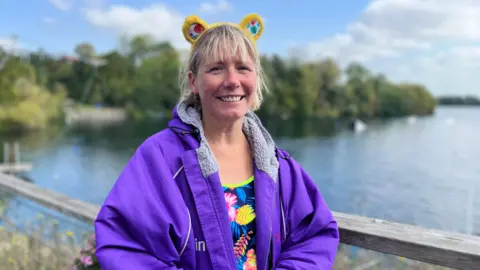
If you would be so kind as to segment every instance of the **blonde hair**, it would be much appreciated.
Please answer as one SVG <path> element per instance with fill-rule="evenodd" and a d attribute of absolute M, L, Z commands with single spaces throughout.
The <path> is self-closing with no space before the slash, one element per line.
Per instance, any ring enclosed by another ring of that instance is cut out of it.
<path fill-rule="evenodd" d="M 250 56 L 253 60 L 257 77 L 256 93 L 251 110 L 258 110 L 263 100 L 263 94 L 268 91 L 265 80 L 260 58 L 254 43 L 245 33 L 234 25 L 227 24 L 223 24 L 207 30 L 200 37 L 192 49 L 188 62 L 184 66 L 180 74 L 180 89 L 181 91 L 180 102 L 184 102 L 197 108 L 201 108 L 201 103 L 199 97 L 192 93 L 190 86 L 189 75 L 190 70 L 195 77 L 198 72 L 200 65 L 206 61 L 211 62 L 223 61 L 228 54 L 234 57 L 238 57 L 243 60 Z"/>

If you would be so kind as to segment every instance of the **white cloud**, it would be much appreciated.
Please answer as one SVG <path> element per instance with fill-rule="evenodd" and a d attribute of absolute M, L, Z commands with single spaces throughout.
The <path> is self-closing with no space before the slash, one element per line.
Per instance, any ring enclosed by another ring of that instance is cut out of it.
<path fill-rule="evenodd" d="M 5 37 L 0 36 L 0 48 L 10 54 L 19 55 L 24 55 L 29 52 L 33 50 L 33 48 L 30 44 L 26 43 L 23 42 L 14 37 Z"/>
<path fill-rule="evenodd" d="M 350 24 L 345 31 L 326 39 L 311 43 L 306 46 L 306 57 L 313 58 L 333 57 L 343 64 L 353 61 L 360 61 L 376 71 L 384 73 L 389 77 L 398 80 L 408 80 L 424 83 L 435 93 L 471 93 L 479 88 L 480 76 L 473 74 L 480 74 L 480 1 L 474 0 L 426 0 L 422 1 L 414 0 L 374 0 L 365 9 L 358 20 Z"/>
<path fill-rule="evenodd" d="M 178 13 L 161 4 L 154 4 L 144 8 L 134 8 L 123 5 L 112 5 L 104 9 L 87 9 L 85 14 L 88 21 L 93 25 L 110 31 L 116 36 L 124 35 L 131 36 L 139 34 L 149 34 L 158 41 L 169 41 L 175 46 L 181 48 L 186 48 L 188 44 L 184 38 L 181 29 L 185 16 Z"/>
<path fill-rule="evenodd" d="M 218 1 L 214 3 L 208 2 L 204 2 L 200 4 L 199 12 L 206 13 L 215 14 L 213 13 L 227 12 L 232 11 L 233 7 L 231 3 L 225 0 L 218 0 Z"/>
<path fill-rule="evenodd" d="M 45 23 L 48 24 L 56 24 L 57 22 L 58 21 L 54 18 L 50 17 L 45 17 L 41 20 Z"/>
<path fill-rule="evenodd" d="M 105 0 L 84 0 L 86 7 L 84 10 L 85 17 L 90 24 L 110 32 L 115 36 L 119 36 L 123 35 L 130 36 L 141 34 L 146 34 L 150 35 L 157 41 L 169 41 L 174 46 L 180 49 L 188 49 L 189 45 L 183 36 L 181 29 L 186 15 L 179 13 L 163 4 L 154 4 L 145 7 L 137 8 L 125 5 L 105 5 Z M 213 13 L 232 11 L 232 4 L 225 0 L 219 0 L 214 3 L 207 3 L 205 2 L 200 5 L 199 11 L 212 14 Z"/>
<path fill-rule="evenodd" d="M 60 10 L 65 11 L 69 11 L 72 7 L 73 1 L 71 0 L 49 0 L 50 3 L 55 7 Z"/>
<path fill-rule="evenodd" d="M 19 50 L 23 47 L 13 38 L 11 37 L 0 37 L 0 48 L 2 48 L 2 49 L 10 52 Z"/>

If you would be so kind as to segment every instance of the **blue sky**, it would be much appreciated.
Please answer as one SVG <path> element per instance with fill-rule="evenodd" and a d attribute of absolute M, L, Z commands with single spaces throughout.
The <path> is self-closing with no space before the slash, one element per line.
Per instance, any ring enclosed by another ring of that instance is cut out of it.
<path fill-rule="evenodd" d="M 343 66 L 352 61 L 360 61 L 375 72 L 381 72 L 396 81 L 408 80 L 425 84 L 435 94 L 480 94 L 480 16 L 480 1 L 458 0 L 454 3 L 449 0 L 423 1 L 413 0 L 354 0 L 257 1 L 245 1 L 209 0 L 204 1 L 98 0 L 13 0 L 0 2 L 0 46 L 9 46 L 9 38 L 14 34 L 18 36 L 17 45 L 23 49 L 34 50 L 41 47 L 50 52 L 71 54 L 76 44 L 85 41 L 91 42 L 100 53 L 117 47 L 119 34 L 151 33 L 157 40 L 169 40 L 180 49 L 188 44 L 182 39 L 180 27 L 186 15 L 196 14 L 208 22 L 227 21 L 239 22 L 249 11 L 259 13 L 265 20 L 265 31 L 259 43 L 259 49 L 264 53 L 277 53 L 287 57 L 294 51 L 297 57 L 310 60 L 332 57 Z"/>
<path fill-rule="evenodd" d="M 342 30 L 348 22 L 354 20 L 368 1 L 363 0 L 355 0 L 324 1 L 306 0 L 302 6 L 295 1 L 286 1 L 280 5 L 278 1 L 242 1 L 241 5 L 233 3 L 231 11 L 205 12 L 198 12 L 202 2 L 182 0 L 176 1 L 124 0 L 108 1 L 108 5 L 122 5 L 137 9 L 147 8 L 153 4 L 163 4 L 173 11 L 183 15 L 196 14 L 204 18 L 207 22 L 226 21 L 240 21 L 247 13 L 256 12 L 266 19 L 267 26 L 259 46 L 266 52 L 285 52 L 288 44 L 292 42 L 305 43 L 318 39 L 322 39 Z M 63 52 L 72 51 L 75 44 L 84 41 L 92 42 L 100 51 L 105 51 L 115 47 L 117 40 L 116 33 L 110 33 L 89 23 L 85 16 L 84 8 L 88 8 L 88 1 L 65 1 L 61 2 L 72 2 L 70 10 L 62 10 L 58 8 L 48 0 L 18 0 L 18 2 L 12 1 L 1 1 L 0 6 L 2 13 L 0 20 L 0 36 L 7 37 L 13 34 L 18 35 L 18 40 L 30 48 L 42 47 L 50 51 Z M 107 1 L 101 1 L 99 6 L 107 6 Z"/>

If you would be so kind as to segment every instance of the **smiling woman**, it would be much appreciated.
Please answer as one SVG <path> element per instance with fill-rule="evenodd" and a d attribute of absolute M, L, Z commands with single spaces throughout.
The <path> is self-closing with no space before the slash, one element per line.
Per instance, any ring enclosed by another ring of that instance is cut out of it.
<path fill-rule="evenodd" d="M 261 105 L 265 84 L 255 41 L 262 35 L 264 25 L 260 16 L 250 13 L 238 24 L 228 23 L 209 25 L 195 16 L 187 17 L 182 30 L 187 41 L 192 44 L 191 55 L 182 77 L 182 94 L 167 128 L 149 138 L 140 146 L 119 177 L 101 209 L 95 224 L 97 240 L 97 257 L 103 269 L 209 269 L 332 269 L 339 240 L 337 223 L 317 187 L 301 166 L 285 151 L 277 149 L 274 141 L 254 112 Z"/>
<path fill-rule="evenodd" d="M 243 116 L 250 108 L 254 110 L 259 108 L 263 98 L 263 91 L 267 90 L 264 80 L 264 76 L 259 56 L 256 49 L 254 40 L 258 39 L 263 30 L 260 18 L 250 35 L 246 35 L 244 30 L 231 24 L 225 24 L 214 27 L 209 31 L 198 33 L 204 38 L 198 39 L 191 39 L 193 52 L 188 63 L 183 71 L 181 88 L 182 92 L 181 100 L 200 108 L 200 104 L 207 105 L 202 110 L 209 112 L 210 105 L 200 101 L 205 93 L 213 94 L 216 99 L 233 102 L 243 101 Z M 204 31 L 206 24 L 195 16 L 187 17 L 186 22 L 192 22 L 186 24 L 188 31 L 187 40 L 194 35 L 189 32 L 198 29 Z M 243 24 L 251 25 L 247 19 Z M 204 93 L 199 89 L 207 89 Z M 203 85 L 206 81 L 210 85 Z M 218 91 L 221 87 L 223 91 Z"/>
<path fill-rule="evenodd" d="M 252 106 L 254 102 L 258 103 L 258 97 L 256 94 L 257 69 L 250 54 L 235 52 L 238 51 L 243 52 L 246 46 L 239 48 L 227 40 L 226 42 L 234 51 L 228 54 L 224 51 L 221 56 L 216 55 L 200 64 L 197 72 L 190 70 L 188 74 L 191 94 L 200 98 L 193 98 L 200 103 L 204 117 L 214 117 L 219 120 L 223 120 L 228 121 L 232 119 L 236 119 L 240 120 Z M 238 29 L 230 26 L 225 26 L 224 35 L 242 35 Z M 217 43 L 222 40 L 214 39 Z M 219 45 L 214 44 L 213 49 Z M 220 54 L 221 48 L 218 48 Z M 244 40 L 243 43 L 248 43 Z M 219 37 L 221 39 L 226 37 Z"/>

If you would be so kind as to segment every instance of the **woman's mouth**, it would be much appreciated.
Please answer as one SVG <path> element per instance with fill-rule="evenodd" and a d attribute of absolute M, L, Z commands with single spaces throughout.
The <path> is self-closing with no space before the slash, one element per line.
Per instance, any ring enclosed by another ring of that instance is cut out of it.
<path fill-rule="evenodd" d="M 229 95 L 231 96 L 227 96 L 217 97 L 218 99 L 224 102 L 237 102 L 243 99 L 246 96 L 234 95 Z"/>

